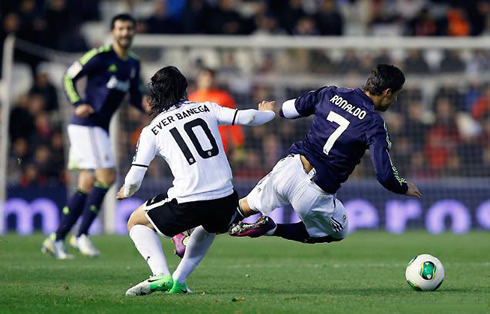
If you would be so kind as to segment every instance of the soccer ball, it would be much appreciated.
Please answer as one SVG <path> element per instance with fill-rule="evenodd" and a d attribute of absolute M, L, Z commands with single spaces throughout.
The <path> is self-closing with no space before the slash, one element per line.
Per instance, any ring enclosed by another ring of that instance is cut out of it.
<path fill-rule="evenodd" d="M 405 272 L 406 279 L 411 288 L 418 291 L 432 291 L 437 289 L 442 284 L 444 277 L 444 268 L 441 262 L 434 256 L 427 254 L 421 254 L 414 257 L 409 263 L 406 269 L 406 274 Z"/>

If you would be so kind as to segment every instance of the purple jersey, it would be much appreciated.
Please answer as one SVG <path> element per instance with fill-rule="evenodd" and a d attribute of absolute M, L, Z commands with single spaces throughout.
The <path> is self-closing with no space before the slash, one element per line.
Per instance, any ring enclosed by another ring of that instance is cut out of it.
<path fill-rule="evenodd" d="M 288 152 L 304 155 L 316 170 L 315 183 L 325 191 L 334 194 L 347 179 L 361 159 L 368 147 L 378 180 L 387 189 L 399 194 L 405 194 L 408 189 L 406 180 L 400 177 L 390 158 L 389 152 L 391 144 L 383 119 L 374 108 L 374 102 L 360 89 L 338 88 L 334 86 L 328 86 L 306 93 L 295 100 L 295 107 L 300 116 L 307 116 L 314 115 L 312 124 L 304 140 L 293 144 Z"/>
<path fill-rule="evenodd" d="M 140 60 L 131 52 L 126 60 L 120 59 L 111 45 L 93 49 L 86 53 L 81 59 L 77 61 L 70 67 L 65 75 L 63 84 L 65 92 L 70 102 L 75 106 L 86 103 L 92 106 L 95 112 L 88 117 L 84 118 L 74 115 L 70 123 L 72 124 L 88 126 L 99 126 L 108 131 L 110 121 L 114 113 L 119 107 L 128 91 L 130 95 L 130 103 L 142 111 L 142 96 L 140 78 Z M 85 94 L 85 98 L 82 99 L 76 89 L 76 82 L 83 76 L 87 77 Z"/>

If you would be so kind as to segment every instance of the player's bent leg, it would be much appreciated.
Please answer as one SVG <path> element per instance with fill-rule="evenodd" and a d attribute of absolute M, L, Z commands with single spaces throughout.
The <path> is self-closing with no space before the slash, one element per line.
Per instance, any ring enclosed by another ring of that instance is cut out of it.
<path fill-rule="evenodd" d="M 131 214 L 127 224 L 128 232 L 130 232 L 132 228 L 136 225 L 143 225 L 148 227 L 154 230 L 154 226 L 151 223 L 146 216 L 145 204 L 144 204 L 140 206 Z"/>
<path fill-rule="evenodd" d="M 170 274 L 164 275 L 160 275 L 152 276 L 148 279 L 143 281 L 127 290 L 126 292 L 126 296 L 139 296 L 148 295 L 154 292 L 158 291 L 163 292 L 167 292 L 173 288 L 174 282 Z"/>
<path fill-rule="evenodd" d="M 217 234 L 206 231 L 203 226 L 200 226 L 195 228 L 190 237 L 186 253 L 173 274 L 174 283 L 172 288 L 167 293 L 174 294 L 185 294 L 191 292 L 186 285 L 186 281 L 188 277 L 200 263 L 212 244 Z"/>
<path fill-rule="evenodd" d="M 174 252 L 178 257 L 183 258 L 189 238 L 185 233 L 180 233 L 176 235 L 171 239 L 171 240 L 175 246 L 175 248 Z"/>
<path fill-rule="evenodd" d="M 96 257 L 100 255 L 100 252 L 95 247 L 88 236 L 88 231 L 91 226 L 98 215 L 102 203 L 108 190 L 115 180 L 116 172 L 114 168 L 109 168 L 105 169 L 95 169 L 95 182 L 92 181 L 93 185 L 91 191 L 88 195 L 87 198 L 82 216 L 82 220 L 77 235 L 75 239 L 70 239 L 70 244 L 79 250 L 81 254 L 90 257 Z"/>

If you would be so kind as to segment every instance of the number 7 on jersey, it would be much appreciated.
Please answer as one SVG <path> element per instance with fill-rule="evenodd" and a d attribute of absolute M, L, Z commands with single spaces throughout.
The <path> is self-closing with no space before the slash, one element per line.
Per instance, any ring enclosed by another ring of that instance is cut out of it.
<path fill-rule="evenodd" d="M 340 115 L 332 111 L 331 110 L 326 118 L 328 121 L 333 122 L 339 125 L 339 127 L 330 135 L 325 144 L 323 148 L 323 152 L 328 156 L 329 152 L 333 146 L 336 141 L 345 130 L 346 130 L 350 123 L 350 121 L 349 121 Z"/>

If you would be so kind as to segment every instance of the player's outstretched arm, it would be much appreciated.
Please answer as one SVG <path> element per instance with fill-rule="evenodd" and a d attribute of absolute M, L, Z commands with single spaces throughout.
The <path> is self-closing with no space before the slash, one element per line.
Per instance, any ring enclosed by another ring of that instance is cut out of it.
<path fill-rule="evenodd" d="M 415 184 L 411 182 L 407 182 L 408 188 L 408 189 L 405 195 L 414 197 L 419 198 L 422 196 L 421 192 L 420 192 Z"/>

